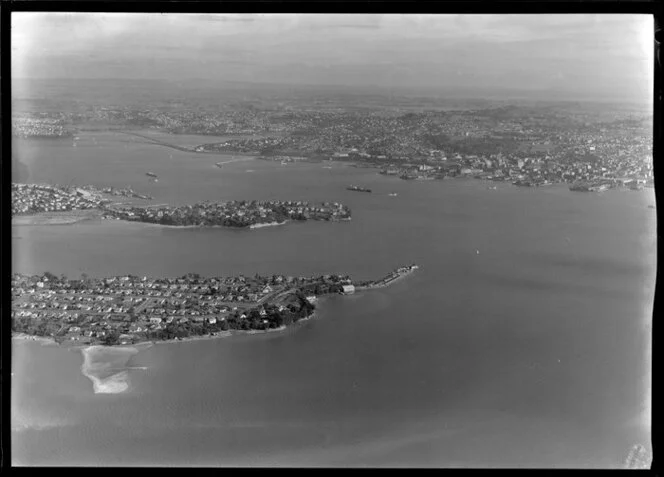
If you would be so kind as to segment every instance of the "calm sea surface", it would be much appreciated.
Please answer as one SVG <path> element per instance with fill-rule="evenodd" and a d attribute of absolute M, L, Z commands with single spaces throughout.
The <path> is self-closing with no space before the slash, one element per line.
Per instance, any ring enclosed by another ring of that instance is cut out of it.
<path fill-rule="evenodd" d="M 93 394 L 92 382 L 81 374 L 81 351 L 14 342 L 12 390 L 12 460 L 17 464 L 72 465 L 164 465 L 620 467 L 633 443 L 649 447 L 650 327 L 655 275 L 655 216 L 653 191 L 577 194 L 560 185 L 536 190 L 500 184 L 496 191 L 476 180 L 403 181 L 339 164 L 280 165 L 255 159 L 214 168 L 214 163 L 233 157 L 189 154 L 114 133 L 82 133 L 74 148 L 71 140 L 14 142 L 14 155 L 29 167 L 29 181 L 127 187 L 153 195 L 156 203 L 180 204 L 203 200 L 282 199 L 346 202 L 353 210 L 353 220 L 345 223 L 302 223 L 250 231 L 226 229 L 174 229 L 110 221 L 61 226 L 13 227 L 13 267 L 15 272 L 105 276 L 125 273 L 168 277 L 196 271 L 202 275 L 347 273 L 360 280 L 380 276 L 411 261 L 422 265 L 418 272 L 387 289 L 325 299 L 317 318 L 279 333 L 200 342 L 155 345 L 131 358 L 131 371 L 129 392 L 115 395 Z M 348 183 L 372 187 L 373 195 L 345 191 Z M 181 144 L 211 142 L 189 136 Z M 156 172 L 159 182 L 151 182 L 144 172 Z"/>

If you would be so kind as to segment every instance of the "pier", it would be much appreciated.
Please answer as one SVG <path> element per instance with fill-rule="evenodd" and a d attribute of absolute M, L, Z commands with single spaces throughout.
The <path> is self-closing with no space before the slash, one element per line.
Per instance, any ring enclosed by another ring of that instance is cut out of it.
<path fill-rule="evenodd" d="M 355 285 L 355 290 L 360 291 L 386 287 L 392 284 L 396 281 L 412 273 L 420 267 L 417 265 L 413 264 L 405 267 L 400 267 L 379 280 L 367 282 L 361 282 Z"/>

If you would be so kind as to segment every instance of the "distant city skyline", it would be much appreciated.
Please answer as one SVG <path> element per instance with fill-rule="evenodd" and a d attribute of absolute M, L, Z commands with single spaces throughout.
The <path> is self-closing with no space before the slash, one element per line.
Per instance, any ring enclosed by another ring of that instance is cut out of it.
<path fill-rule="evenodd" d="M 646 15 L 379 15 L 241 14 L 215 15 L 92 13 L 14 13 L 12 17 L 12 77 L 17 78 L 104 78 L 233 81 L 301 85 L 341 85 L 351 87 L 375 87 L 433 91 L 438 90 L 490 91 L 519 90 L 551 95 L 553 99 L 616 99 L 651 102 L 653 85 L 653 17 Z"/>

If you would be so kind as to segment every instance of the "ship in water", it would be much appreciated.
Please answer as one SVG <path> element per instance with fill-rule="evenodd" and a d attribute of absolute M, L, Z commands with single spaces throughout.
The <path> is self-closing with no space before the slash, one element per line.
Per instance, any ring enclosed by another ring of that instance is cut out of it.
<path fill-rule="evenodd" d="M 151 172 L 146 172 L 146 175 L 153 178 L 157 178 L 158 177 L 155 173 Z"/>
<path fill-rule="evenodd" d="M 389 193 L 389 196 L 394 197 L 395 197 L 399 194 L 395 193 Z"/>
<path fill-rule="evenodd" d="M 217 166 L 215 167 L 222 168 L 223 166 L 223 162 L 219 162 L 215 164 Z"/>
<path fill-rule="evenodd" d="M 362 192 L 366 192 L 370 193 L 373 191 L 370 189 L 352 185 L 347 187 L 347 190 Z"/>

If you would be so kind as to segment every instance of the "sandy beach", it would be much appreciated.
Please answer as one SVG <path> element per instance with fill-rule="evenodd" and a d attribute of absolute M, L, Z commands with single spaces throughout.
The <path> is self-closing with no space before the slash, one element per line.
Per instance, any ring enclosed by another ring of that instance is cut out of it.
<path fill-rule="evenodd" d="M 266 223 L 254 224 L 247 227 L 237 227 L 218 225 L 213 225 L 209 226 L 205 225 L 191 225 L 183 226 L 171 225 L 167 225 L 155 223 L 136 221 L 128 220 L 130 221 L 122 221 L 124 222 L 141 224 L 145 226 L 152 227 L 159 227 L 177 229 L 188 229 L 211 228 L 238 229 L 236 230 L 249 229 L 256 229 L 266 227 L 284 225 L 289 221 Z"/>
<path fill-rule="evenodd" d="M 89 378 L 93 384 L 94 393 L 99 394 L 116 394 L 126 392 L 129 388 L 129 375 L 128 370 L 131 369 L 127 364 L 131 358 L 141 350 L 146 348 L 145 344 L 141 346 L 121 347 L 116 346 L 112 347 L 95 345 L 87 347 L 81 350 L 83 357 L 83 363 L 81 367 L 82 374 Z"/>
<path fill-rule="evenodd" d="M 288 327 L 284 325 L 281 326 L 276 328 L 271 328 L 264 330 L 234 330 L 233 329 L 232 334 L 246 334 L 250 335 L 267 333 L 284 331 Z"/>
<path fill-rule="evenodd" d="M 278 222 L 262 223 L 250 225 L 249 229 L 256 229 L 266 227 L 283 225 L 287 223 L 289 221 L 286 221 L 282 222 Z"/>
<path fill-rule="evenodd" d="M 167 344 L 187 342 L 207 340 L 211 340 L 225 338 L 232 336 L 232 333 L 229 331 L 222 331 L 214 334 L 212 336 L 210 335 L 193 336 L 171 340 L 155 341 L 151 341 L 148 343 L 155 344 Z"/>

